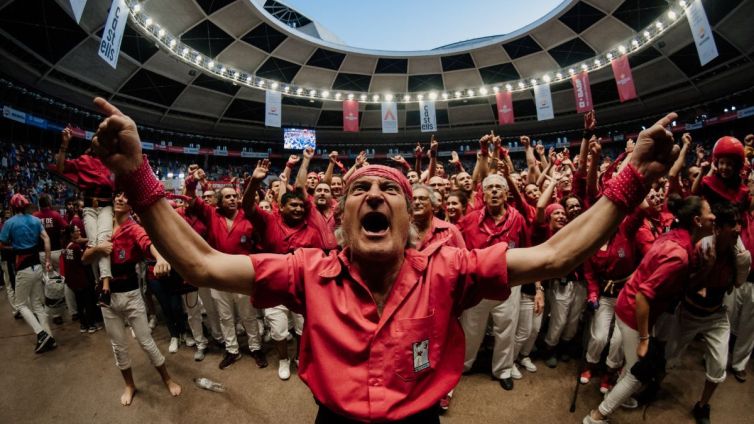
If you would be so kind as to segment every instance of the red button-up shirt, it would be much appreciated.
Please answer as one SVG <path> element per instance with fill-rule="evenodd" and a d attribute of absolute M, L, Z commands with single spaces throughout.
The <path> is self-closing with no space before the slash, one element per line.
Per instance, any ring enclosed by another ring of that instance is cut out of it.
<path fill-rule="evenodd" d="M 97 158 L 84 154 L 77 158 L 65 161 L 63 176 L 70 180 L 82 190 L 87 191 L 101 189 L 105 189 L 107 197 L 114 191 L 114 183 L 109 169 Z"/>
<path fill-rule="evenodd" d="M 437 243 L 442 243 L 448 246 L 465 249 L 466 245 L 464 241 L 463 236 L 455 224 L 450 223 L 433 216 L 430 226 L 421 242 L 417 248 L 420 250 L 424 250 Z"/>
<path fill-rule="evenodd" d="M 658 238 L 644 257 L 638 267 L 619 294 L 615 309 L 615 313 L 621 320 L 632 328 L 638 331 L 636 317 L 636 294 L 640 292 L 651 304 L 649 326 L 651 328 L 658 316 L 666 310 L 669 303 L 681 295 L 683 287 L 683 282 L 687 281 L 689 274 L 689 266 L 693 255 L 691 235 L 685 229 L 674 229 Z"/>
<path fill-rule="evenodd" d="M 294 227 L 287 226 L 280 212 L 273 213 L 267 212 L 255 205 L 255 212 L 251 217 L 252 222 L 261 236 L 262 251 L 273 253 L 289 253 L 299 248 L 306 247 L 325 249 L 333 249 L 337 247 L 334 236 L 330 231 L 324 218 L 321 214 L 313 210 L 314 206 L 310 203 L 306 216 L 300 224 Z"/>
<path fill-rule="evenodd" d="M 632 240 L 632 235 L 636 233 L 636 229 L 642 222 L 643 213 L 638 212 L 624 218 L 618 230 L 608 242 L 606 248 L 600 249 L 590 258 L 585 262 L 583 267 L 588 289 L 589 297 L 604 295 L 614 298 L 618 296 L 620 287 L 614 287 L 618 289 L 609 293 L 604 292 L 606 281 L 626 279 L 636 268 L 640 260 L 636 244 Z"/>
<path fill-rule="evenodd" d="M 218 208 L 208 205 L 201 198 L 196 198 L 187 212 L 194 214 L 197 218 L 203 222 L 207 229 L 207 242 L 214 248 L 221 252 L 231 254 L 248 254 L 253 252 L 254 243 L 252 238 L 253 230 L 252 223 L 246 217 L 242 209 L 238 209 L 229 229 L 227 219 L 219 212 Z"/>
<path fill-rule="evenodd" d="M 151 256 L 149 252 L 149 248 L 152 243 L 149 237 L 143 228 L 132 219 L 128 219 L 127 221 L 116 228 L 113 232 L 111 239 L 112 245 L 111 262 L 113 265 L 134 264 Z"/>
<path fill-rule="evenodd" d="M 495 223 L 494 219 L 487 212 L 486 207 L 468 213 L 459 221 L 458 225 L 463 235 L 466 246 L 470 249 L 475 249 L 487 247 L 504 241 L 512 247 L 526 247 L 529 243 L 527 237 L 525 219 L 514 207 L 507 205 L 505 217 L 499 223 Z"/>
<path fill-rule="evenodd" d="M 259 254 L 250 256 L 257 276 L 254 285 L 254 300 L 264 306 L 284 305 L 306 317 L 300 352 L 300 377 L 308 385 L 317 401 L 339 414 L 356 419 L 372 421 L 401 419 L 432 407 L 458 383 L 463 367 L 465 338 L 458 319 L 463 310 L 476 304 L 483 298 L 503 300 L 509 296 L 506 257 L 507 244 L 501 243 L 487 249 L 470 251 L 439 245 L 422 253 L 411 248 L 405 252 L 404 261 L 380 315 L 367 284 L 350 264 L 348 249 L 326 255 L 319 249 L 300 249 L 289 255 Z"/>

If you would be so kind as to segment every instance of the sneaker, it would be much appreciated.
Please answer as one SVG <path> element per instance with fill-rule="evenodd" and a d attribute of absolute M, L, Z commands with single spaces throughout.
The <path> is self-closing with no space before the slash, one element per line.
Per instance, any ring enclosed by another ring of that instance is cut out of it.
<path fill-rule="evenodd" d="M 238 353 L 234 354 L 231 353 L 226 351 L 222 360 L 219 365 L 219 369 L 224 369 L 241 359 L 242 354 Z"/>
<path fill-rule="evenodd" d="M 732 369 L 731 372 L 735 378 L 738 382 L 742 383 L 746 382 L 747 374 L 745 370 L 738 370 Z"/>
<path fill-rule="evenodd" d="M 603 395 L 607 393 L 611 390 L 613 386 L 611 382 L 611 376 L 610 374 L 606 372 L 601 376 L 600 385 L 600 391 Z"/>
<path fill-rule="evenodd" d="M 624 408 L 627 409 L 634 409 L 638 408 L 639 404 L 637 400 L 633 397 L 630 397 L 620 405 Z"/>
<path fill-rule="evenodd" d="M 702 406 L 697 402 L 692 410 L 692 414 L 697 424 L 710 424 L 710 405 L 708 404 Z"/>
<path fill-rule="evenodd" d="M 515 363 L 514 363 L 511 369 L 511 377 L 514 379 L 518 380 L 522 379 L 522 375 Z"/>
<path fill-rule="evenodd" d="M 194 360 L 198 362 L 203 361 L 205 357 L 205 349 L 197 349 L 194 355 Z"/>
<path fill-rule="evenodd" d="M 169 346 L 168 351 L 171 353 L 176 353 L 178 349 L 178 345 L 179 343 L 178 338 L 174 337 L 171 337 Z"/>
<path fill-rule="evenodd" d="M 281 380 L 288 380 L 290 377 L 290 359 L 280 359 L 279 364 L 278 375 Z"/>
<path fill-rule="evenodd" d="M 558 359 L 555 355 L 553 355 L 546 359 L 545 363 L 547 367 L 551 368 L 555 368 L 557 367 Z"/>
<path fill-rule="evenodd" d="M 258 368 L 265 368 L 268 366 L 268 362 L 264 353 L 261 349 L 259 349 L 251 351 L 251 355 L 254 359 Z"/>
<path fill-rule="evenodd" d="M 534 365 L 529 356 L 522 358 L 519 363 L 522 366 L 529 372 L 533 373 L 537 371 L 537 368 L 535 364 Z"/>
<path fill-rule="evenodd" d="M 152 315 L 149 317 L 148 324 L 148 325 L 150 329 L 154 329 L 156 326 L 156 315 Z"/>
<path fill-rule="evenodd" d="M 450 394 L 446 394 L 439 402 L 439 406 L 441 413 L 443 413 L 449 409 L 449 407 L 451 400 L 452 399 Z"/>
<path fill-rule="evenodd" d="M 22 319 L 22 316 L 20 311 L 15 311 L 13 314 L 13 316 L 15 320 L 19 320 Z"/>
<path fill-rule="evenodd" d="M 196 342 L 192 335 L 186 333 L 182 335 L 182 337 L 184 342 L 187 347 L 194 347 L 196 344 Z"/>
<path fill-rule="evenodd" d="M 87 331 L 91 334 L 92 333 L 94 333 L 99 330 L 96 328 L 98 327 L 92 326 L 90 327 L 89 327 Z"/>
<path fill-rule="evenodd" d="M 509 391 L 513 389 L 513 379 L 509 377 L 507 378 L 503 378 L 498 381 L 500 385 L 504 390 Z"/>
<path fill-rule="evenodd" d="M 47 351 L 51 349 L 55 342 L 51 335 L 43 330 L 37 334 L 37 341 L 35 351 L 37 353 L 42 353 Z"/>
<path fill-rule="evenodd" d="M 580 375 L 580 376 L 579 380 L 581 384 L 588 384 L 590 381 L 592 377 L 591 370 L 587 367 Z"/>
<path fill-rule="evenodd" d="M 104 323 L 102 322 L 98 322 L 93 326 L 95 327 L 97 331 L 102 330 L 104 327 Z"/>
<path fill-rule="evenodd" d="M 73 321 L 77 321 L 79 320 L 79 316 L 78 313 L 75 313 L 71 314 L 71 320 Z"/>
<path fill-rule="evenodd" d="M 88 327 L 84 326 L 85 325 L 80 325 L 80 333 L 82 333 L 82 334 L 87 332 L 88 331 Z"/>
<path fill-rule="evenodd" d="M 591 417 L 591 413 L 590 413 L 586 415 L 582 421 L 582 424 L 607 424 L 608 420 L 607 419 L 599 420 L 594 419 Z"/>

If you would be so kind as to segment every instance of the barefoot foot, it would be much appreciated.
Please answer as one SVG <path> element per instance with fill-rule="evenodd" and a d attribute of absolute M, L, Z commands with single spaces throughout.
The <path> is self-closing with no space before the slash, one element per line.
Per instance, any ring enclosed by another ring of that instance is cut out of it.
<path fill-rule="evenodd" d="M 181 386 L 171 380 L 167 380 L 166 382 L 165 380 L 165 384 L 172 396 L 178 396 L 180 395 L 182 390 Z"/>
<path fill-rule="evenodd" d="M 120 399 L 122 405 L 125 406 L 130 406 L 134 397 L 136 393 L 136 388 L 133 386 L 126 386 L 122 395 Z"/>

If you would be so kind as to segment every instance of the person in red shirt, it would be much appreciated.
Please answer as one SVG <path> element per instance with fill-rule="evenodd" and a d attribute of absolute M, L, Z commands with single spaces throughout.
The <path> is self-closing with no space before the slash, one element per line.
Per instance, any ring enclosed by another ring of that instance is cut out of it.
<path fill-rule="evenodd" d="M 440 201 L 431 196 L 433 190 L 425 185 L 417 184 L 412 187 L 413 194 L 412 215 L 412 221 L 418 232 L 418 242 L 416 248 L 420 251 L 435 243 L 441 243 L 454 247 L 465 248 L 466 246 L 462 235 L 456 226 L 451 223 L 441 220 L 433 215 L 433 209 L 439 206 Z"/>
<path fill-rule="evenodd" d="M 336 210 L 337 206 L 337 202 L 333 200 L 333 196 L 329 185 L 321 182 L 316 185 L 314 192 L 313 201 L 316 209 L 322 216 L 326 222 L 329 230 L 334 233 L 334 232 L 339 225 L 339 218 Z"/>
<path fill-rule="evenodd" d="M 198 169 L 185 180 L 186 194 L 192 198 L 186 211 L 195 216 L 205 224 L 208 234 L 207 241 L 215 248 L 225 253 L 234 254 L 251 254 L 254 249 L 252 224 L 247 218 L 243 210 L 238 210 L 239 202 L 237 190 L 231 187 L 223 187 L 219 193 L 219 199 L 216 207 L 207 204 L 201 199 L 195 197 L 196 186 L 204 174 L 204 170 Z M 268 365 L 263 351 L 256 316 L 256 311 L 247 295 L 212 289 L 211 294 L 217 308 L 226 351 L 219 365 L 220 369 L 224 369 L 241 359 L 236 330 L 235 310 L 238 309 L 240 321 L 247 333 L 249 348 L 258 367 L 263 368 Z M 202 285 L 194 280 L 183 277 L 195 285 Z"/>
<path fill-rule="evenodd" d="M 50 261 L 54 272 L 60 273 L 60 259 L 61 251 L 64 247 L 62 241 L 64 233 L 68 223 L 57 211 L 52 210 L 52 198 L 46 193 L 41 195 L 38 201 L 39 205 L 39 210 L 32 215 L 40 219 L 50 239 L 51 250 L 50 253 Z M 72 291 L 66 287 L 65 294 L 66 303 L 72 320 L 77 319 L 75 297 Z M 60 308 L 55 308 L 50 311 L 54 322 L 61 325 L 63 320 L 60 314 Z"/>
<path fill-rule="evenodd" d="M 136 393 L 128 350 L 129 340 L 125 328 L 127 322 L 139 344 L 161 376 L 163 382 L 172 396 L 179 396 L 182 388 L 171 379 L 165 364 L 165 359 L 154 342 L 148 323 L 146 308 L 139 287 L 136 264 L 150 256 L 156 258 L 155 275 L 168 275 L 170 266 L 159 253 L 142 227 L 131 218 L 131 208 L 125 195 L 121 193 L 116 196 L 114 202 L 115 224 L 111 242 L 104 242 L 93 247 L 88 247 L 81 258 L 84 263 L 93 263 L 100 256 L 106 255 L 111 257 L 113 276 L 111 281 L 109 306 L 103 306 L 102 311 L 106 330 L 110 338 L 117 366 L 121 371 L 126 386 L 120 400 L 122 405 L 127 406 L 131 404 Z"/>
<path fill-rule="evenodd" d="M 623 404 L 642 387 L 642 380 L 635 374 L 634 365 L 642 360 L 654 361 L 648 354 L 650 346 L 650 333 L 659 315 L 667 311 L 669 303 L 674 301 L 681 295 L 684 283 L 689 279 L 690 265 L 693 261 L 694 244 L 711 233 L 715 217 L 707 201 L 695 196 L 683 199 L 674 194 L 668 201 L 668 207 L 676 218 L 675 228 L 660 237 L 642 259 L 639 265 L 618 296 L 615 308 L 618 327 L 622 337 L 622 344 L 625 360 L 622 374 L 617 384 L 607 395 L 597 409 L 591 411 L 583 420 L 584 424 L 598 424 L 607 423 L 606 418 L 619 406 Z"/>
<path fill-rule="evenodd" d="M 80 229 L 71 223 L 66 227 L 65 234 L 68 243 L 62 251 L 60 257 L 62 275 L 64 276 L 67 288 L 73 292 L 76 300 L 76 312 L 79 318 L 80 328 L 81 333 L 87 332 L 93 333 L 102 328 L 96 324 L 96 295 L 94 287 L 94 278 L 90 267 L 83 266 L 82 257 L 86 242 L 82 240 Z"/>
<path fill-rule="evenodd" d="M 672 134 L 664 128 L 678 115 L 671 113 L 640 134 L 630 165 L 606 186 L 604 198 L 540 246 L 508 250 L 507 242 L 497 243 L 488 248 L 468 250 L 439 245 L 434 251 L 417 252 L 409 238 L 411 189 L 405 176 L 391 168 L 372 164 L 356 170 L 347 181 L 343 200 L 342 251 L 325 253 L 320 249 L 300 249 L 292 254 L 235 255 L 218 252 L 201 239 L 169 205 L 142 152 L 136 123 L 105 100 L 98 97 L 94 102 L 106 116 L 91 144 L 120 180 L 130 180 L 129 189 L 142 221 L 177 270 L 191 282 L 234 292 L 253 294 L 255 302 L 266 305 L 284 304 L 307 315 L 302 341 L 300 375 L 320 406 L 319 421 L 392 421 L 413 419 L 425 423 L 440 423 L 434 406 L 457 384 L 463 370 L 464 338 L 458 318 L 462 311 L 485 298 L 504 300 L 513 286 L 563 275 L 590 256 L 604 241 L 604 235 L 615 230 L 624 216 L 644 199 L 647 184 L 664 174 L 672 158 Z"/>
<path fill-rule="evenodd" d="M 463 192 L 456 190 L 457 191 L 452 191 L 448 197 L 446 207 L 447 221 L 453 224 L 457 225 L 466 213 L 468 206 L 468 198 Z"/>
<path fill-rule="evenodd" d="M 667 211 L 662 191 L 651 189 L 647 196 L 646 201 L 649 207 L 642 209 L 643 219 L 635 234 L 635 241 L 639 254 L 645 255 L 659 236 L 668 231 L 674 219 L 673 215 Z"/>

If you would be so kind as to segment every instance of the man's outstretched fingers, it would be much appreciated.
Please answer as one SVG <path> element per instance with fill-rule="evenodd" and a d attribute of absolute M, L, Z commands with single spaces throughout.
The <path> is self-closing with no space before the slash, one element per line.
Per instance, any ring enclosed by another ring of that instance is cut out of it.
<path fill-rule="evenodd" d="M 671 112 L 664 117 L 657 121 L 655 125 L 659 125 L 663 127 L 664 128 L 668 126 L 675 120 L 678 118 L 678 114 L 674 112 Z"/>
<path fill-rule="evenodd" d="M 110 103 L 105 99 L 101 97 L 95 97 L 94 102 L 97 107 L 104 113 L 108 116 L 117 115 L 123 115 L 123 113 L 116 107 Z"/>

